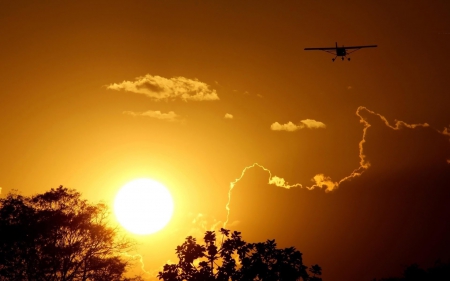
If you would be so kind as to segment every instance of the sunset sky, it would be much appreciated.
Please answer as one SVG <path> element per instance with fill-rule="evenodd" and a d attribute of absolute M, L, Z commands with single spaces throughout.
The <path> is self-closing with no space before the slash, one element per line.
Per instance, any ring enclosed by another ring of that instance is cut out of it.
<path fill-rule="evenodd" d="M 166 228 L 155 234 L 135 237 L 138 243 L 137 251 L 143 258 L 146 279 L 153 280 L 163 264 L 175 260 L 174 249 L 189 235 L 202 236 L 203 231 L 225 226 L 242 232 L 244 240 L 252 242 L 276 239 L 279 247 L 295 247 L 302 252 L 305 265 L 318 264 L 323 268 L 323 278 L 328 281 L 361 280 L 400 275 L 405 265 L 415 262 L 427 267 L 439 259 L 450 262 L 450 0 L 349 1 L 313 0 L 272 1 L 147 0 L 140 1 L 0 1 L 0 197 L 16 189 L 25 196 L 40 193 L 61 185 L 75 189 L 92 202 L 104 201 L 110 204 L 121 186 L 136 178 L 150 178 L 165 184 L 174 198 L 174 215 Z M 307 47 L 332 47 L 336 43 L 347 46 L 378 44 L 377 48 L 360 50 L 350 55 L 351 61 L 331 60 L 334 56 L 322 51 L 303 51 Z"/>

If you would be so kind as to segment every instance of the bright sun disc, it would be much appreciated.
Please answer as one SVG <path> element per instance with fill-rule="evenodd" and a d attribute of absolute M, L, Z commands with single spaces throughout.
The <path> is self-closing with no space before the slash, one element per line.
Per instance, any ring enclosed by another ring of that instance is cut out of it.
<path fill-rule="evenodd" d="M 149 179 L 138 179 L 128 183 L 121 188 L 115 197 L 114 206 L 114 211 L 117 219 L 124 228 L 133 233 L 142 235 L 156 232 L 160 230 L 170 221 L 173 211 L 173 200 L 167 188 L 160 183 Z"/>

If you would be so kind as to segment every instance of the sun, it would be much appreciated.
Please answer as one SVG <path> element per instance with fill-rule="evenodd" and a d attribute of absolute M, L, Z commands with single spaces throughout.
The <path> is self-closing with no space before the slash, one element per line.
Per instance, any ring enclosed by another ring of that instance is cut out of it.
<path fill-rule="evenodd" d="M 117 194 L 114 201 L 114 213 L 119 223 L 127 230 L 135 234 L 144 235 L 154 233 L 165 227 L 172 217 L 174 205 L 171 194 L 165 186 L 158 182 L 150 179 L 143 178 L 134 180 L 124 185 Z"/>

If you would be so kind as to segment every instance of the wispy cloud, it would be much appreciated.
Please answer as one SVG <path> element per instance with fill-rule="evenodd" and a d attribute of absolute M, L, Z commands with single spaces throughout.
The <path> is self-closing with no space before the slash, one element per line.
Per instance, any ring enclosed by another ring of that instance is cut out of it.
<path fill-rule="evenodd" d="M 120 83 L 114 83 L 107 86 L 107 89 L 121 91 L 121 90 L 145 95 L 154 100 L 173 100 L 180 99 L 184 101 L 210 101 L 219 100 L 216 90 L 211 89 L 209 85 L 196 79 L 190 79 L 183 77 L 166 78 L 159 76 L 154 76 L 147 74 L 148 75 L 138 77 L 133 81 L 124 81 Z"/>
<path fill-rule="evenodd" d="M 298 125 L 293 123 L 289 121 L 289 122 L 285 124 L 281 124 L 278 122 L 273 123 L 271 126 L 271 130 L 278 131 L 286 131 L 291 132 L 299 130 L 304 128 L 315 129 L 322 128 L 326 128 L 326 126 L 324 123 L 314 120 L 310 119 L 306 119 L 301 121 Z"/>
<path fill-rule="evenodd" d="M 251 94 L 250 92 L 246 91 L 245 90 L 243 94 L 246 95 L 251 96 L 255 96 L 259 98 L 263 98 L 264 97 L 260 94 Z"/>
<path fill-rule="evenodd" d="M 167 113 L 162 113 L 161 111 L 157 111 L 147 110 L 149 111 L 142 112 L 124 111 L 123 114 L 130 115 L 135 117 L 140 116 L 148 117 L 157 119 L 172 122 L 177 122 L 182 121 L 179 115 L 178 115 L 172 111 L 170 111 Z"/>
<path fill-rule="evenodd" d="M 224 117 L 226 119 L 233 119 L 234 117 L 232 114 L 226 113 Z"/>

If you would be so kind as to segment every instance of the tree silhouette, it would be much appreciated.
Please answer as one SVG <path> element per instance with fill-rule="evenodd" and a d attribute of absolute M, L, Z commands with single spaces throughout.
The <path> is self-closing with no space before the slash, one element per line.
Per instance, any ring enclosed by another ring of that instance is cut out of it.
<path fill-rule="evenodd" d="M 450 280 L 450 263 L 442 263 L 439 259 L 433 266 L 427 269 L 423 269 L 417 264 L 412 264 L 406 267 L 403 273 L 403 277 L 393 277 L 378 279 L 378 281 L 446 281 Z M 373 279 L 373 281 L 377 281 L 377 279 Z"/>
<path fill-rule="evenodd" d="M 121 254 L 131 248 L 132 244 L 128 239 L 118 237 L 117 229 L 108 226 L 108 210 L 105 204 L 89 204 L 86 200 L 82 200 L 79 193 L 61 186 L 47 192 L 30 197 L 26 197 L 16 194 L 9 194 L 6 198 L 0 199 L 0 280 L 63 280 L 67 281 L 90 280 L 102 281 L 127 280 L 123 277 L 129 261 L 122 258 Z"/>
<path fill-rule="evenodd" d="M 180 281 L 184 280 L 193 281 L 202 281 L 255 280 L 276 281 L 313 280 L 320 281 L 321 269 L 317 264 L 310 269 L 314 274 L 314 279 L 310 279 L 306 269 L 302 262 L 302 254 L 293 247 L 277 250 L 275 240 L 269 240 L 259 243 L 247 243 L 242 240 L 241 233 L 236 231 L 230 233 L 230 231 L 222 228 L 220 231 L 222 238 L 219 246 L 215 232 L 211 231 L 206 232 L 204 238 L 204 245 L 198 244 L 195 238 L 191 236 L 187 237 L 184 243 L 176 248 L 176 253 L 179 260 L 178 264 L 167 264 L 163 267 L 163 271 L 158 273 L 158 278 L 167 281 Z"/>
<path fill-rule="evenodd" d="M 310 267 L 309 270 L 313 275 L 310 279 L 312 281 L 319 281 L 322 279 L 319 277 L 322 273 L 322 270 L 320 266 L 316 264 Z"/>

